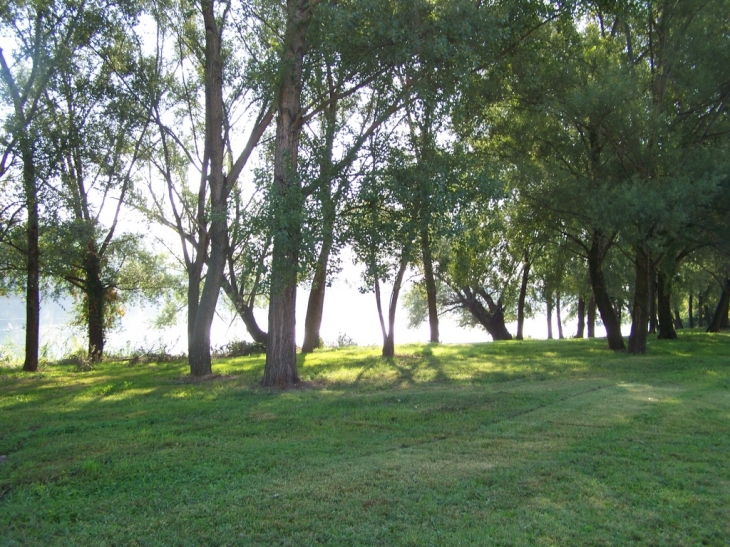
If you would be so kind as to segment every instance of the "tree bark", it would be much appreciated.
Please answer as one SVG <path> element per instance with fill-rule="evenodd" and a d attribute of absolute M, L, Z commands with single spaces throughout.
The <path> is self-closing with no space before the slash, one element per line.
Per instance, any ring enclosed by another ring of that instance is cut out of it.
<path fill-rule="evenodd" d="M 558 334 L 558 339 L 564 339 L 561 317 L 561 304 L 560 293 L 558 290 L 556 293 L 556 315 Z"/>
<path fill-rule="evenodd" d="M 553 337 L 552 326 L 552 322 L 553 304 L 551 295 L 546 295 L 546 306 L 547 328 L 547 339 L 552 341 Z"/>
<path fill-rule="evenodd" d="M 657 325 L 659 321 L 658 314 L 658 288 L 657 273 L 652 266 L 650 270 L 649 292 L 650 290 L 649 327 L 648 333 L 655 334 L 657 331 Z"/>
<path fill-rule="evenodd" d="M 192 376 L 204 376 L 212 373 L 210 350 L 210 332 L 221 287 L 226 258 L 227 230 L 227 197 L 226 180 L 223 174 L 224 145 L 223 134 L 224 123 L 223 82 L 220 35 L 215 16 L 214 0 L 203 0 L 201 4 L 205 27 L 205 113 L 206 119 L 205 142 L 205 159 L 203 169 L 207 171 L 210 194 L 210 254 L 207 263 L 207 270 L 196 313 L 190 345 L 189 361 Z"/>
<path fill-rule="evenodd" d="M 726 278 L 724 287 L 719 300 L 711 321 L 705 332 L 711 332 L 715 333 L 720 332 L 723 319 L 727 317 L 730 306 L 730 278 Z"/>
<path fill-rule="evenodd" d="M 675 330 L 685 329 L 684 328 L 683 323 L 681 317 L 679 308 L 675 307 L 674 310 L 674 326 Z"/>
<path fill-rule="evenodd" d="M 269 386 L 290 387 L 300 382 L 297 370 L 295 333 L 296 319 L 296 292 L 303 198 L 297 172 L 297 166 L 301 128 L 301 97 L 303 61 L 306 49 L 306 35 L 312 13 L 309 0 L 287 0 L 287 19 L 280 70 L 280 82 L 278 92 L 278 111 L 274 159 L 274 178 L 272 190 L 274 233 L 272 257 L 268 339 L 265 370 L 262 385 Z"/>
<path fill-rule="evenodd" d="M 321 346 L 321 339 L 320 332 L 323 315 L 324 300 L 327 284 L 327 271 L 330 255 L 334 241 L 335 207 L 332 194 L 333 176 L 333 157 L 334 141 L 337 123 L 338 102 L 336 98 L 336 91 L 331 72 L 328 67 L 328 78 L 330 102 L 324 111 L 324 135 L 325 145 L 319 168 L 319 186 L 323 216 L 322 221 L 322 244 L 316 265 L 309 297 L 305 322 L 304 340 L 302 346 L 302 353 L 310 353 L 316 348 Z"/>
<path fill-rule="evenodd" d="M 669 275 L 660 269 L 657 273 L 657 288 L 658 310 L 658 339 L 677 339 L 677 334 L 674 327 L 674 319 L 672 315 L 671 304 L 671 280 Z"/>
<path fill-rule="evenodd" d="M 460 305 L 469 311 L 472 315 L 487 331 L 495 341 L 506 340 L 511 340 L 512 336 L 507 329 L 504 320 L 504 313 L 500 303 L 495 303 L 491 297 L 484 291 L 474 291 L 469 287 L 465 287 L 456 292 L 458 299 Z M 477 292 L 484 298 L 490 310 L 487 310 L 477 297 Z"/>
<path fill-rule="evenodd" d="M 588 303 L 586 312 L 587 318 L 587 338 L 595 338 L 595 328 L 596 306 L 595 298 L 592 295 Z"/>
<path fill-rule="evenodd" d="M 313 351 L 321 345 L 320 331 L 322 320 L 327 277 L 327 266 L 332 244 L 333 234 L 330 232 L 328 239 L 323 242 L 315 269 L 315 272 L 309 296 L 305 325 L 304 341 L 302 345 L 302 353 L 309 353 Z"/>
<path fill-rule="evenodd" d="M 39 265 L 40 260 L 39 243 L 39 217 L 38 190 L 36 178 L 34 146 L 25 128 L 20 144 L 23 163 L 23 180 L 27 211 L 28 216 L 26 230 L 27 245 L 26 300 L 26 334 L 24 371 L 37 371 L 39 362 L 40 322 L 40 308 Z"/>
<path fill-rule="evenodd" d="M 439 343 L 439 322 L 437 304 L 437 291 L 433 268 L 433 263 L 429 233 L 427 226 L 421 230 L 421 247 L 425 282 L 427 294 L 427 300 L 429 317 L 430 335 L 430 343 Z"/>
<path fill-rule="evenodd" d="M 620 324 L 608 294 L 601 266 L 608 249 L 608 244 L 605 237 L 598 231 L 594 231 L 591 246 L 588 257 L 589 273 L 595 301 L 607 334 L 608 348 L 615 351 L 621 351 L 626 349 L 621 332 Z"/>
<path fill-rule="evenodd" d="M 525 314 L 525 304 L 529 278 L 529 274 L 531 265 L 528 259 L 527 251 L 524 258 L 522 274 L 519 294 L 518 298 L 517 323 L 517 327 L 516 340 L 523 340 L 523 333 Z"/>
<path fill-rule="evenodd" d="M 106 299 L 105 288 L 101 279 L 101 266 L 99 258 L 92 248 L 88 251 L 84 261 L 85 288 L 86 308 L 88 327 L 88 354 L 92 362 L 100 362 L 103 356 L 105 341 L 105 327 L 104 329 Z"/>
<path fill-rule="evenodd" d="M 628 352 L 634 354 L 645 354 L 647 349 L 647 343 L 650 301 L 650 283 L 651 259 L 646 249 L 639 245 L 635 247 L 635 265 L 636 277 L 634 295 L 634 303 L 632 309 L 632 324 L 628 347 Z"/>
<path fill-rule="evenodd" d="M 237 292 L 235 287 L 231 282 L 224 278 L 222 284 L 222 288 L 235 307 L 237 312 L 243 321 L 249 334 L 255 342 L 266 345 L 267 343 L 267 333 L 260 328 L 256 320 L 253 312 L 253 308 L 246 303 Z"/>
<path fill-rule="evenodd" d="M 575 337 L 581 339 L 584 337 L 585 329 L 585 322 L 586 306 L 585 299 L 580 295 L 578 299 L 577 310 L 577 319 L 578 317 L 577 331 Z"/>
<path fill-rule="evenodd" d="M 394 328 L 397 303 L 402 285 L 403 278 L 409 262 L 403 257 L 400 262 L 398 270 L 395 277 L 389 305 L 388 316 L 388 326 L 386 330 L 383 314 L 380 287 L 378 279 L 375 282 L 375 289 L 376 301 L 383 338 L 383 342 L 382 357 L 394 357 Z"/>

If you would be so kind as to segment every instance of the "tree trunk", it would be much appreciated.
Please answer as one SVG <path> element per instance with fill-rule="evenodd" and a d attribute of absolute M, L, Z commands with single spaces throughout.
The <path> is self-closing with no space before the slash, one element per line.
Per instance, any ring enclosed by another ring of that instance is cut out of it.
<path fill-rule="evenodd" d="M 675 330 L 685 329 L 684 328 L 683 323 L 681 318 L 680 311 L 678 307 L 674 307 L 674 326 Z"/>
<path fill-rule="evenodd" d="M 426 285 L 430 332 L 430 343 L 439 343 L 439 322 L 437 306 L 437 291 L 433 268 L 433 262 L 428 228 L 421 229 L 421 245 L 425 284 Z"/>
<path fill-rule="evenodd" d="M 724 288 L 722 292 L 714 314 L 706 332 L 712 332 L 716 333 L 720 331 L 723 319 L 727 317 L 730 306 L 730 278 L 726 278 Z"/>
<path fill-rule="evenodd" d="M 671 309 L 671 280 L 669 275 L 660 269 L 657 273 L 657 288 L 658 310 L 658 321 L 659 325 L 658 339 L 677 339 L 677 334 L 674 327 L 674 322 Z"/>
<path fill-rule="evenodd" d="M 105 338 L 104 318 L 106 301 L 105 288 L 101 280 L 101 264 L 98 256 L 92 248 L 87 254 L 84 261 L 84 273 L 86 280 L 85 295 L 88 326 L 88 354 L 92 362 L 100 362 L 103 357 Z"/>
<path fill-rule="evenodd" d="M 28 217 L 26 229 L 27 245 L 26 300 L 26 335 L 24 371 L 37 371 L 39 362 L 40 320 L 39 257 L 39 219 L 38 192 L 34 160 L 34 145 L 25 131 L 20 144 L 23 163 L 23 174 L 24 190 Z"/>
<path fill-rule="evenodd" d="M 635 262 L 636 276 L 634 296 L 634 304 L 632 310 L 632 324 L 628 347 L 628 352 L 634 354 L 645 354 L 647 349 L 648 324 L 649 320 L 650 296 L 650 257 L 646 250 L 641 246 L 635 246 Z"/>
<path fill-rule="evenodd" d="M 689 321 L 689 328 L 694 328 L 694 324 L 693 303 L 693 296 L 691 292 L 689 295 L 688 309 Z"/>
<path fill-rule="evenodd" d="M 382 357 L 394 357 L 394 327 L 397 303 L 402 284 L 403 278 L 409 262 L 402 257 L 394 282 L 389 304 L 388 317 L 388 326 L 386 330 L 382 309 L 382 303 L 379 283 L 376 278 L 375 287 L 376 300 L 383 339 Z"/>
<path fill-rule="evenodd" d="M 601 268 L 602 263 L 608 249 L 606 244 L 605 237 L 598 231 L 594 231 L 592 245 L 589 251 L 588 261 L 590 278 L 596 304 L 607 333 L 607 338 L 609 349 L 616 351 L 626 350 L 621 331 L 620 322 L 619 322 L 607 291 L 605 280 Z"/>
<path fill-rule="evenodd" d="M 585 322 L 586 304 L 584 298 L 580 295 L 578 299 L 577 311 L 578 321 L 577 330 L 575 338 L 581 339 L 584 337 L 585 327 Z"/>
<path fill-rule="evenodd" d="M 517 321 L 517 329 L 516 340 L 523 340 L 523 331 L 525 315 L 524 311 L 529 278 L 529 273 L 531 265 L 527 258 L 527 253 L 525 253 L 525 258 L 523 262 L 523 266 L 522 275 L 518 300 L 518 308 L 517 312 L 518 316 Z"/>
<path fill-rule="evenodd" d="M 199 301 L 202 272 L 202 259 L 206 252 L 205 247 L 200 246 L 196 251 L 197 255 L 195 260 L 188 265 L 187 310 L 188 357 L 193 351 L 193 336 Z"/>
<path fill-rule="evenodd" d="M 297 369 L 295 332 L 296 320 L 296 296 L 299 248 L 301 235 L 301 215 L 303 207 L 303 198 L 297 174 L 297 167 L 301 129 L 301 95 L 303 62 L 306 49 L 306 35 L 312 14 L 309 0 L 287 0 L 286 28 L 279 72 L 278 111 L 274 159 L 274 178 L 272 187 L 274 236 L 272 256 L 268 340 L 263 386 L 290 387 L 300 382 Z"/>
<path fill-rule="evenodd" d="M 470 287 L 465 287 L 460 290 L 456 290 L 460 304 L 471 313 L 474 318 L 483 326 L 492 337 L 493 341 L 507 340 L 511 340 L 512 336 L 507 329 L 504 320 L 504 314 L 500 304 L 494 302 L 490 299 L 485 298 L 490 309 L 488 311 L 477 297 Z"/>
<path fill-rule="evenodd" d="M 564 339 L 561 317 L 561 306 L 560 293 L 559 290 L 556 294 L 556 315 L 558 334 L 558 339 Z"/>
<path fill-rule="evenodd" d="M 595 328 L 596 306 L 595 298 L 592 296 L 589 300 L 586 313 L 587 317 L 587 338 L 595 338 Z"/>
<path fill-rule="evenodd" d="M 657 331 L 657 324 L 659 321 L 657 314 L 658 304 L 657 302 L 658 298 L 657 273 L 652 266 L 650 272 L 649 290 L 650 290 L 649 328 L 648 332 L 654 335 Z"/>
<path fill-rule="evenodd" d="M 222 284 L 223 290 L 234 305 L 237 312 L 243 321 L 249 334 L 255 342 L 266 345 L 268 339 L 267 334 L 258 325 L 253 312 L 253 308 L 243 301 L 241 297 L 237 292 L 235 287 L 224 277 Z"/>
<path fill-rule="evenodd" d="M 315 268 L 315 272 L 309 297 L 305 322 L 305 328 L 304 341 L 302 345 L 302 353 L 309 353 L 321 346 L 320 330 L 323 314 L 323 309 L 326 287 L 327 267 L 332 241 L 332 234 L 330 234 L 329 240 L 324 242 Z"/>
<path fill-rule="evenodd" d="M 205 139 L 205 160 L 203 168 L 207 170 L 210 193 L 210 254 L 207 263 L 207 271 L 196 314 L 190 346 L 189 360 L 191 376 L 204 376 L 212 373 L 210 350 L 210 332 L 221 287 L 226 258 L 227 230 L 227 197 L 226 180 L 223 174 L 224 142 L 223 137 L 224 118 L 223 109 L 223 83 L 220 36 L 215 16 L 214 0 L 203 0 L 201 5 L 204 19 L 206 44 L 205 51 L 205 114 L 206 118 Z"/>
<path fill-rule="evenodd" d="M 302 353 L 310 353 L 316 348 L 321 346 L 321 339 L 320 332 L 323 314 L 324 301 L 327 284 L 327 271 L 329 259 L 334 240 L 335 208 L 332 195 L 333 159 L 334 140 L 337 123 L 338 102 L 334 97 L 336 93 L 331 73 L 328 67 L 328 76 L 327 80 L 330 86 L 330 103 L 325 109 L 324 134 L 325 145 L 319 168 L 319 177 L 322 212 L 322 244 L 316 265 L 309 297 L 305 322 L 304 340 L 302 346 Z"/>
<path fill-rule="evenodd" d="M 551 295 L 547 295 L 546 298 L 547 334 L 547 340 L 553 340 L 552 324 L 552 320 L 553 304 Z"/>
<path fill-rule="evenodd" d="M 393 292 L 390 293 L 390 302 L 388 306 L 388 329 L 386 333 L 380 299 L 380 291 L 376 279 L 376 296 L 378 300 L 378 312 L 380 315 L 380 326 L 383 330 L 383 357 L 391 357 L 395 356 L 395 314 L 401 287 L 403 283 L 403 277 L 408 266 L 408 260 L 402 259 L 393 283 Z"/>

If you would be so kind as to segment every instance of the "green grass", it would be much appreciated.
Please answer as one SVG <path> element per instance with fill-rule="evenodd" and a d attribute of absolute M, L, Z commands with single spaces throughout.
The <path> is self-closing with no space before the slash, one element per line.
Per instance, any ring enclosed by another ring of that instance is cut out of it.
<path fill-rule="evenodd" d="M 0 454 L 8 456 L 0 465 L 0 544 L 5 545 L 573 545 L 729 545 L 730 536 L 730 337 L 692 332 L 673 342 L 651 341 L 648 356 L 636 357 L 605 351 L 605 341 L 512 342 L 457 346 L 401 345 L 394 360 L 381 360 L 378 349 L 326 350 L 300 360 L 300 372 L 308 387 L 281 393 L 257 387 L 264 366 L 261 356 L 223 360 L 213 365 L 220 378 L 202 383 L 188 382 L 185 362 L 136 366 L 108 362 L 87 373 L 56 365 L 31 375 L 9 368 L 0 369 Z"/>

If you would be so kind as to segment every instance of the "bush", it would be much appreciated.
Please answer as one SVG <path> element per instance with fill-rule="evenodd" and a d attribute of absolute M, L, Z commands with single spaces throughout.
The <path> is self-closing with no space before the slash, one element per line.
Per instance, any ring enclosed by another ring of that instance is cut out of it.
<path fill-rule="evenodd" d="M 266 347 L 263 343 L 235 340 L 213 349 L 212 354 L 215 357 L 236 357 L 253 355 L 265 353 L 266 351 Z"/>
<path fill-rule="evenodd" d="M 86 350 L 78 347 L 76 350 L 57 361 L 56 362 L 57 365 L 68 366 L 70 365 L 75 366 L 77 372 L 87 372 L 94 369 L 94 364 L 91 359 Z"/>
<path fill-rule="evenodd" d="M 353 347 L 358 345 L 355 340 L 345 333 L 340 333 L 337 338 L 336 343 L 335 341 L 334 347 L 339 348 Z"/>

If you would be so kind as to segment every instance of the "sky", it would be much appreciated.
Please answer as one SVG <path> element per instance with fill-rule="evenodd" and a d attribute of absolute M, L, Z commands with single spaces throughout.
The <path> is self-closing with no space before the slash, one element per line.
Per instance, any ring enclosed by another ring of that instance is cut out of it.
<path fill-rule="evenodd" d="M 357 267 L 348 265 L 327 290 L 321 330 L 321 335 L 326 344 L 334 345 L 340 335 L 345 335 L 361 346 L 383 345 L 374 294 L 358 292 L 359 278 Z M 152 323 L 156 315 L 156 307 L 136 305 L 127 309 L 120 328 L 108 334 L 107 349 L 119 351 L 138 349 L 156 350 L 163 346 L 169 353 L 178 354 L 186 352 L 186 339 L 184 319 L 175 327 L 162 332 L 153 330 Z M 48 300 L 43 301 L 41 313 L 41 345 L 48 347 L 49 357 L 58 357 L 86 347 L 86 341 L 81 328 L 70 326 L 71 317 L 69 313 L 72 302 L 67 299 L 59 303 Z M 25 314 L 23 301 L 18 297 L 0 297 L 0 344 L 4 352 L 20 357 L 23 347 Z M 218 306 L 219 312 L 214 321 L 211 334 L 212 347 L 218 347 L 233 340 L 250 340 L 241 321 L 227 312 L 223 294 Z M 446 343 L 470 343 L 489 342 L 491 338 L 482 327 L 468 328 L 460 327 L 455 319 L 447 316 L 440 319 L 441 342 Z M 407 313 L 400 303 L 396 314 L 395 345 L 428 341 L 429 331 L 427 322 L 416 329 L 409 329 Z M 297 343 L 301 346 L 309 290 L 301 286 L 297 292 Z M 525 336 L 537 339 L 547 338 L 546 318 L 539 312 L 535 317 L 526 320 Z M 565 337 L 572 337 L 576 330 L 576 320 L 563 320 Z M 263 330 L 267 328 L 267 310 L 256 310 L 256 317 Z M 596 335 L 605 336 L 603 328 L 597 325 Z M 507 327 L 514 336 L 517 325 L 513 323 Z M 390 297 L 390 287 L 385 287 L 384 300 Z M 554 321 L 553 330 L 557 337 L 557 329 Z"/>

